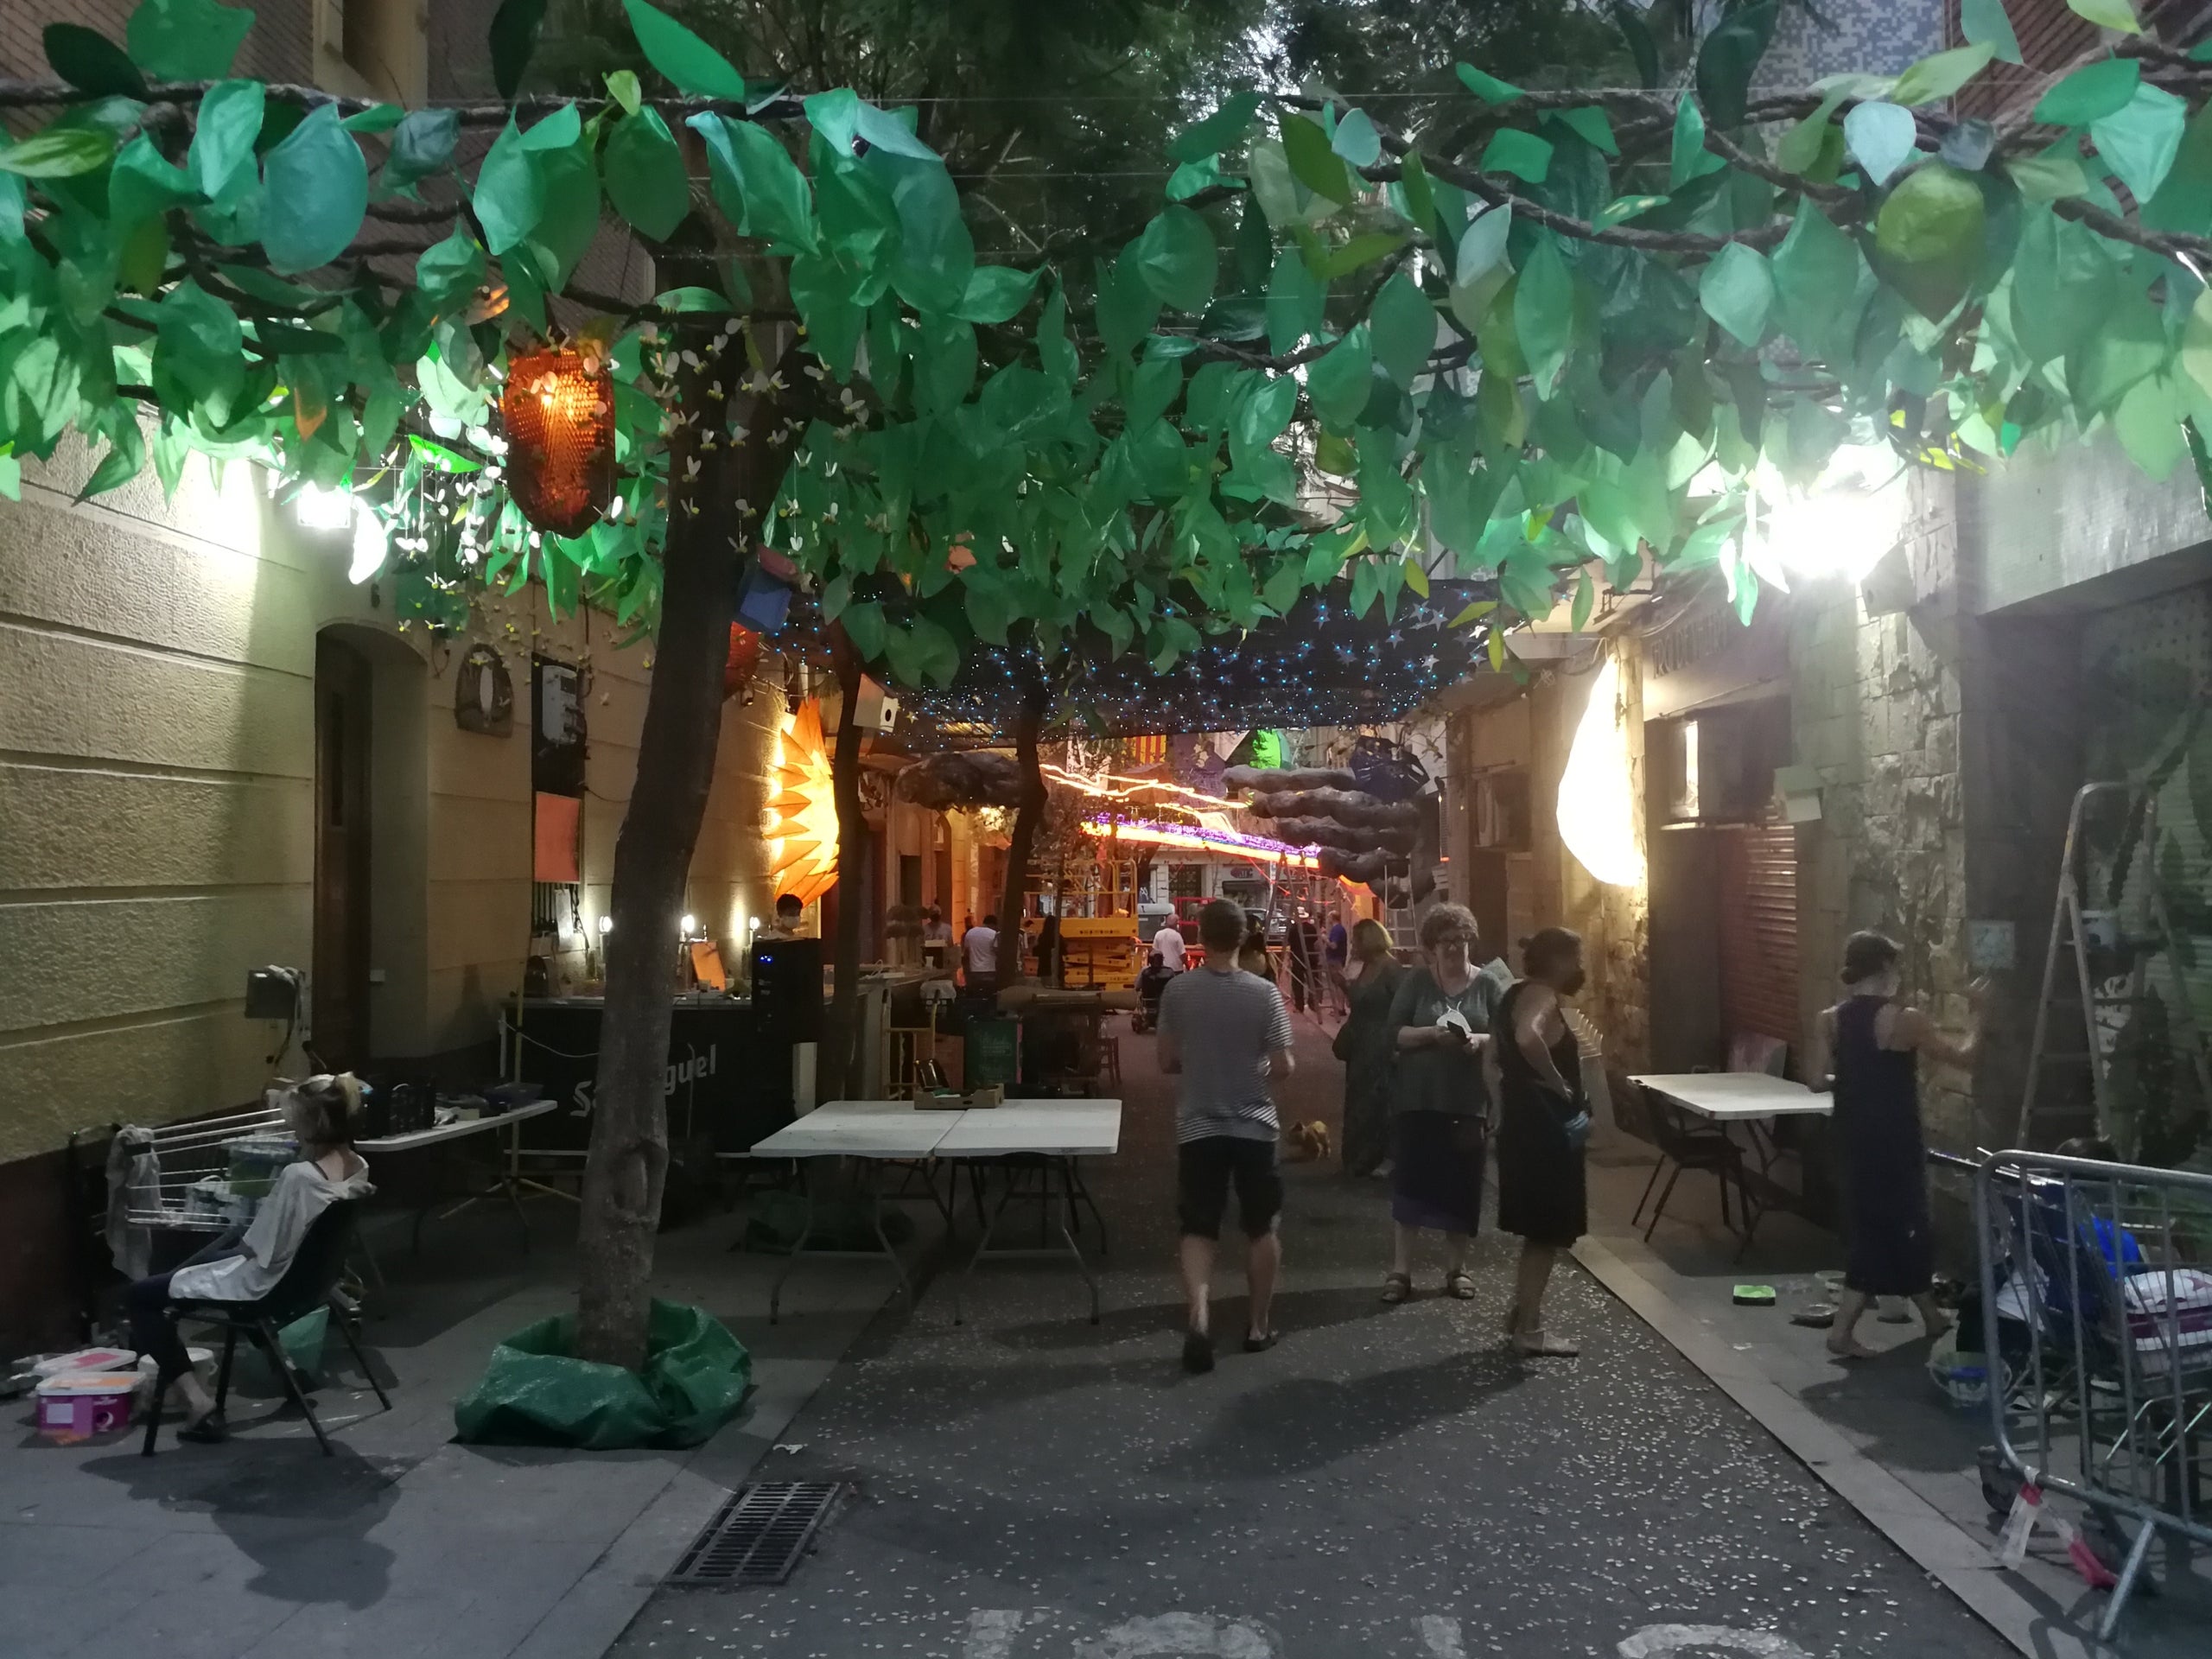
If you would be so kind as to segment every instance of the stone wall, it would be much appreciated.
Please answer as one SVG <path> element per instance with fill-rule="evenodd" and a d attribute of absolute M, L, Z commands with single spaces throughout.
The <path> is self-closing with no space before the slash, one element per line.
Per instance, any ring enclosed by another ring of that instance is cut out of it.
<path fill-rule="evenodd" d="M 1963 1032 L 1967 1018 L 1967 837 L 1961 772 L 1961 657 L 1957 623 L 1957 528 L 1949 480 L 1942 474 L 1910 474 L 1912 504 L 1901 555 L 1910 579 L 1910 608 L 1871 615 L 1864 592 L 1832 582 L 1807 588 L 1793 608 L 1790 639 L 1792 736 L 1796 763 L 1816 768 L 1821 781 L 1821 818 L 1799 830 L 1800 990 L 1806 1031 L 1835 998 L 1843 940 L 1856 929 L 1880 929 L 1904 944 L 1905 989 L 1949 1031 Z M 1923 1067 L 1923 1111 L 1932 1144 L 1968 1150 L 1979 1138 L 1971 1078 L 1953 1067 Z"/>

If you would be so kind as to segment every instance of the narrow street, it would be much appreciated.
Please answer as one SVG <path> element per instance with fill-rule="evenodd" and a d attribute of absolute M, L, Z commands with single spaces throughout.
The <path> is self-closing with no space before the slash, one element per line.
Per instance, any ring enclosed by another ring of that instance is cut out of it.
<path fill-rule="evenodd" d="M 1515 1241 L 1484 1239 L 1473 1303 L 1442 1299 L 1437 1261 L 1421 1266 L 1417 1300 L 1393 1310 L 1376 1300 L 1388 1238 L 1383 1183 L 1349 1184 L 1332 1164 L 1290 1170 L 1281 1345 L 1255 1357 L 1225 1344 L 1215 1374 L 1191 1379 L 1179 1370 L 1173 1278 L 1172 1084 L 1155 1072 L 1150 1039 L 1122 1037 L 1126 1114 L 1122 1153 L 1090 1177 L 1111 1230 L 1103 1325 L 1085 1322 L 1081 1281 L 1064 1265 L 991 1264 L 976 1275 L 965 1326 L 953 1325 L 948 1282 L 937 1277 L 913 1316 L 893 1304 L 790 1427 L 759 1477 L 848 1480 L 855 1491 L 785 1587 L 728 1592 L 671 1590 L 657 1594 L 613 1649 L 620 1656 L 945 1656 L 947 1659 L 1132 1659 L 1186 1653 L 1241 1659 L 1372 1659 L 1747 1653 L 1782 1659 L 1868 1655 L 1977 1659 L 2010 1651 L 1579 1268 L 1564 1272 L 1552 1325 L 1584 1340 L 1580 1359 L 1537 1365 L 1509 1358 L 1496 1339 Z M 1286 1116 L 1334 1118 L 1341 1074 L 1318 1027 L 1300 1020 L 1300 1069 L 1288 1088 Z M 1220 1330 L 1239 1329 L 1242 1295 L 1217 1306 Z"/>

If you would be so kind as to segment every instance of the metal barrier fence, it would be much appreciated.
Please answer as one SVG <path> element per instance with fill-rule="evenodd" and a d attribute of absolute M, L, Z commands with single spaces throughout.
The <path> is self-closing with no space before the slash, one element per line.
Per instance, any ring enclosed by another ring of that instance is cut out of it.
<path fill-rule="evenodd" d="M 2173 1565 L 2184 1561 L 2190 1541 L 2212 1546 L 2212 1501 L 2207 1498 L 2212 1436 L 2212 1176 L 2011 1150 L 1987 1154 L 1976 1170 L 1974 1193 L 1991 1408 L 1997 1448 L 2024 1480 L 2085 1502 L 2118 1529 L 2131 1520 L 2137 1527 L 2099 1630 L 2111 1637 L 2158 1533 L 2168 1535 Z"/>

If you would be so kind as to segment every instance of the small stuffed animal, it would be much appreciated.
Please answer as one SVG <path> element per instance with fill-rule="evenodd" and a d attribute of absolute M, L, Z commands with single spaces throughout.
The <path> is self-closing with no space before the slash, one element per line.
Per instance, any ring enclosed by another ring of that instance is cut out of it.
<path fill-rule="evenodd" d="M 1285 1132 L 1288 1147 L 1287 1160 L 1294 1162 L 1325 1161 L 1331 1155 L 1331 1137 L 1328 1126 L 1325 1121 L 1317 1119 L 1309 1122 L 1292 1122 Z"/>

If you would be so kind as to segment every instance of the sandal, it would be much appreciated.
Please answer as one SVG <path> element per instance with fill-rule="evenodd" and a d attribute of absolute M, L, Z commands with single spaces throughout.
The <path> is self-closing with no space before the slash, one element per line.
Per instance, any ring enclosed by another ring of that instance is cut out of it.
<path fill-rule="evenodd" d="M 1386 1274 L 1381 1294 L 1381 1300 L 1387 1305 L 1399 1305 L 1408 1300 L 1414 1292 L 1410 1274 L 1393 1271 Z"/>
<path fill-rule="evenodd" d="M 1526 1357 L 1574 1357 L 1579 1356 L 1579 1344 L 1569 1339 L 1548 1336 L 1541 1327 L 1519 1332 L 1514 1338 L 1512 1344 L 1518 1353 Z"/>
<path fill-rule="evenodd" d="M 1454 1270 L 1446 1275 L 1443 1288 L 1447 1294 L 1458 1300 L 1474 1300 L 1477 1294 L 1476 1285 L 1471 1274 L 1463 1270 Z"/>

